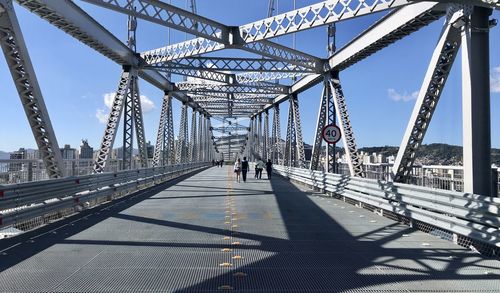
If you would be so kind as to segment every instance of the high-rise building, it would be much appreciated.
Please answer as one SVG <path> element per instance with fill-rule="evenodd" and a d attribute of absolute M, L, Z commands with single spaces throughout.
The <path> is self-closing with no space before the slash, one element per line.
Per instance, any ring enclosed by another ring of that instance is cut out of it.
<path fill-rule="evenodd" d="M 71 148 L 69 144 L 67 144 L 63 147 L 65 148 L 60 149 L 62 156 L 63 160 L 72 160 L 76 159 L 76 149 L 72 148 Z"/>
<path fill-rule="evenodd" d="M 88 140 L 83 138 L 82 143 L 80 146 L 80 151 L 79 158 L 82 159 L 92 159 L 94 150 L 93 149 L 90 145 L 89 147 Z"/>

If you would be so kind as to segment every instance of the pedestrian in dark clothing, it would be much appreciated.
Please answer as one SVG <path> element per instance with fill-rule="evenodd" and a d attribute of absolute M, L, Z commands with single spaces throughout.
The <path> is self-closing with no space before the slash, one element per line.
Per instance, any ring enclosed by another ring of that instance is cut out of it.
<path fill-rule="evenodd" d="M 268 159 L 267 163 L 266 161 L 266 166 L 267 176 L 269 180 L 271 179 L 272 171 L 272 163 L 270 159 Z"/>
<path fill-rule="evenodd" d="M 249 164 L 246 158 L 247 157 L 243 157 L 243 160 L 241 166 L 242 164 L 242 170 L 241 168 L 242 173 L 242 177 L 244 182 L 246 182 L 247 173 L 249 169 Z"/>

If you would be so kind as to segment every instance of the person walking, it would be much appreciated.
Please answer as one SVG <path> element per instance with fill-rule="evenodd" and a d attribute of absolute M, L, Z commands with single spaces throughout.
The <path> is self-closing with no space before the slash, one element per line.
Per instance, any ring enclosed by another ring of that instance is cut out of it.
<path fill-rule="evenodd" d="M 267 177 L 269 181 L 271 179 L 272 171 L 272 163 L 270 159 L 268 159 L 267 163 L 266 161 L 266 165 Z"/>
<path fill-rule="evenodd" d="M 241 164 L 241 162 L 239 158 L 238 158 L 234 165 L 234 171 L 236 174 L 236 180 L 239 184 L 240 180 Z"/>
<path fill-rule="evenodd" d="M 260 158 L 258 162 L 257 161 L 256 169 L 257 171 L 256 178 L 261 179 L 263 170 L 265 166 L 265 164 Z"/>
<path fill-rule="evenodd" d="M 246 182 L 247 174 L 247 173 L 249 169 L 249 164 L 246 157 L 243 157 L 243 160 L 241 164 L 241 169 L 243 181 Z"/>

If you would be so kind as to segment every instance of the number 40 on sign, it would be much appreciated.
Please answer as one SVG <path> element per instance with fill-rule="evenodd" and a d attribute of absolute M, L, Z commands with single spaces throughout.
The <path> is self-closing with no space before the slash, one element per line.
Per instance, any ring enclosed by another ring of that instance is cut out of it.
<path fill-rule="evenodd" d="M 340 140 L 341 136 L 341 132 L 339 128 L 335 125 L 331 124 L 324 127 L 322 131 L 322 137 L 326 142 L 330 144 L 334 144 L 338 142 Z"/>

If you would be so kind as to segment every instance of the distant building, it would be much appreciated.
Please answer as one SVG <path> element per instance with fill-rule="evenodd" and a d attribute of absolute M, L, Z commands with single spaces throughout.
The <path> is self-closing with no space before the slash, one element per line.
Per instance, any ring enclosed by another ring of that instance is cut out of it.
<path fill-rule="evenodd" d="M 93 153 L 94 151 L 92 147 L 88 145 L 88 140 L 84 139 L 83 141 L 82 139 L 82 143 L 80 146 L 80 151 L 79 158 L 82 159 L 92 159 L 93 157 Z"/>
<path fill-rule="evenodd" d="M 154 153 L 154 148 L 155 148 L 150 142 L 149 140 L 146 145 L 147 153 L 147 157 L 151 159 L 152 157 L 153 159 Z"/>
<path fill-rule="evenodd" d="M 10 159 L 13 160 L 22 160 L 26 159 L 27 155 L 27 151 L 23 148 L 21 148 L 17 151 L 13 151 L 15 152 L 10 153 Z M 23 163 L 10 163 L 8 168 L 9 172 L 17 172 L 22 170 L 23 168 Z"/>
<path fill-rule="evenodd" d="M 71 148 L 69 144 L 67 144 L 63 147 L 65 148 L 60 149 L 62 156 L 63 160 L 73 160 L 77 158 L 76 151 L 76 149 L 72 148 Z"/>
<path fill-rule="evenodd" d="M 13 151 L 15 152 L 10 153 L 10 159 L 13 160 L 19 160 L 26 159 L 27 157 L 27 151 L 23 148 L 21 148 L 17 151 Z"/>

